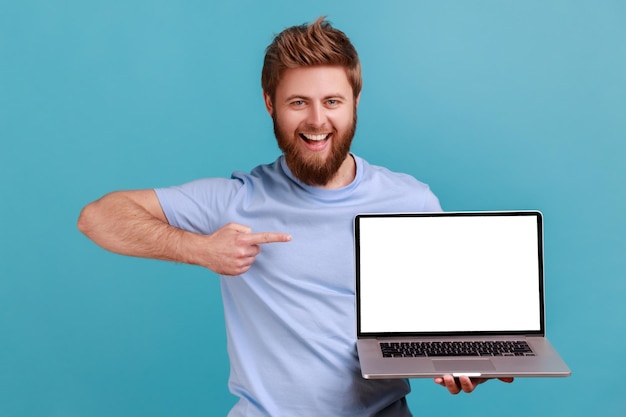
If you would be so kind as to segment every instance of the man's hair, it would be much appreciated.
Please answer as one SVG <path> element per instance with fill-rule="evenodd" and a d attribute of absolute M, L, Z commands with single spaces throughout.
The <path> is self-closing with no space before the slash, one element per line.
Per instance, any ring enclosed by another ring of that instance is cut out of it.
<path fill-rule="evenodd" d="M 357 52 L 347 36 L 341 31 L 334 28 L 324 17 L 320 17 L 312 24 L 305 24 L 287 28 L 275 37 L 272 43 L 267 47 L 262 71 L 261 82 L 263 90 L 274 101 L 276 89 L 283 73 L 288 69 L 324 65 L 334 65 L 344 67 L 355 98 L 359 95 L 362 85 L 361 67 Z"/>

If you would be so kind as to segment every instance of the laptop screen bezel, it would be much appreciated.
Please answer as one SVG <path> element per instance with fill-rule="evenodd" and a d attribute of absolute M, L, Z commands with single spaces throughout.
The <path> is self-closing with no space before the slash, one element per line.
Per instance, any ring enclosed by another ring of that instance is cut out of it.
<path fill-rule="evenodd" d="M 361 213 L 356 215 L 354 219 L 354 242 L 355 278 L 356 302 L 355 300 L 357 334 L 357 338 L 382 338 L 405 337 L 435 337 L 458 336 L 517 336 L 521 335 L 532 336 L 545 336 L 544 275 L 544 255 L 543 214 L 537 210 L 523 210 L 521 211 L 506 211 L 432 212 L 394 213 Z M 537 224 L 538 261 L 538 291 L 540 312 L 539 313 L 540 329 L 505 331 L 501 330 L 487 331 L 456 331 L 434 332 L 367 332 L 361 331 L 361 299 L 360 294 L 361 290 L 360 277 L 360 223 L 362 218 L 383 217 L 428 217 L 431 216 L 535 216 Z"/>

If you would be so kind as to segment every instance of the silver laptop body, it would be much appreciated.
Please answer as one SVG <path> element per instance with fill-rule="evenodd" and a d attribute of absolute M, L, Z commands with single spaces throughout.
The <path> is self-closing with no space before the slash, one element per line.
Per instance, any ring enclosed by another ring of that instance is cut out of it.
<path fill-rule="evenodd" d="M 357 349 L 363 378 L 412 378 L 441 376 L 445 374 L 487 377 L 546 377 L 569 376 L 571 371 L 545 337 L 545 327 L 543 251 L 543 217 L 539 211 L 500 211 L 496 212 L 474 212 L 358 214 L 355 219 Z"/>

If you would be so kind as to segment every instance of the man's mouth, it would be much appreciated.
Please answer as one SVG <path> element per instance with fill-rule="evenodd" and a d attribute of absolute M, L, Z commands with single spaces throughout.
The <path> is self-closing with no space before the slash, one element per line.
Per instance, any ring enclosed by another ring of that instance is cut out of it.
<path fill-rule="evenodd" d="M 329 138 L 330 137 L 330 133 L 320 134 L 308 134 L 300 133 L 301 138 L 309 143 L 313 143 L 323 141 Z"/>
<path fill-rule="evenodd" d="M 306 147 L 309 151 L 316 152 L 320 152 L 325 150 L 328 146 L 330 142 L 329 140 L 332 136 L 332 133 L 313 134 L 307 133 L 299 133 L 299 136 L 303 141 Z"/>

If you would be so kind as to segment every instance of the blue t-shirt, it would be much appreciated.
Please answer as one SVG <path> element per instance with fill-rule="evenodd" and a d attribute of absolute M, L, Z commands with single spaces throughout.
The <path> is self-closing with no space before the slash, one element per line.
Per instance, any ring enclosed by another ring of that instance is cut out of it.
<path fill-rule="evenodd" d="M 326 189 L 305 185 L 293 176 L 282 157 L 271 164 L 258 166 L 250 174 L 234 172 L 231 179 L 203 179 L 180 186 L 155 190 L 170 225 L 208 235 L 230 222 L 247 225 L 255 232 L 282 232 L 292 234 L 292 242 L 261 245 L 261 250 L 250 270 L 241 276 L 220 278 L 227 330 L 228 350 L 231 364 L 230 391 L 240 399 L 228 416 L 296 416 L 301 417 L 410 416 L 405 397 L 410 390 L 408 380 L 366 380 L 361 377 L 355 344 L 356 336 L 354 295 L 353 218 L 359 212 L 391 212 L 442 211 L 439 202 L 428 186 L 405 174 L 394 173 L 384 168 L 372 165 L 353 155 L 357 165 L 356 177 L 352 183 L 340 189 Z"/>

